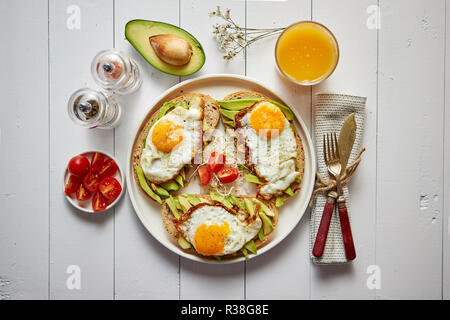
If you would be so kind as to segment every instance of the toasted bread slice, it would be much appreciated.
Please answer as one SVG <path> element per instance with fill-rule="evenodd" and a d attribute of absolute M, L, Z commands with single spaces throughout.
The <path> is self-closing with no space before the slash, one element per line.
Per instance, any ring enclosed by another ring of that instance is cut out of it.
<path fill-rule="evenodd" d="M 200 96 L 204 102 L 203 109 L 203 117 L 202 124 L 203 128 L 202 135 L 205 136 L 214 130 L 218 123 L 220 118 L 220 107 L 216 103 L 214 99 L 208 95 L 193 93 L 189 93 L 177 97 L 169 101 L 172 102 L 177 103 L 184 100 L 188 102 L 194 96 Z M 158 115 L 160 108 L 157 108 L 147 122 L 143 126 L 134 146 L 132 158 L 133 168 L 140 167 L 140 159 L 144 148 L 145 140 L 152 124 Z M 150 199 L 155 200 L 144 190 L 139 182 L 138 175 L 135 168 L 134 173 L 135 180 L 142 192 Z M 186 168 L 180 169 L 179 173 Z M 151 186 L 151 182 L 147 181 Z M 171 190 L 169 193 L 173 193 Z"/>
<path fill-rule="evenodd" d="M 302 179 L 304 175 L 305 165 L 305 155 L 302 140 L 294 125 L 292 126 L 295 135 L 297 147 L 296 168 L 300 173 L 299 177 Z M 261 98 L 265 99 L 270 100 L 270 98 L 261 93 L 254 91 L 239 91 L 226 95 L 223 100 L 230 100 L 250 98 Z M 246 166 L 250 169 L 253 174 L 258 175 L 256 171 L 249 158 L 249 154 L 247 146 L 245 146 L 245 156 Z M 240 119 L 245 116 L 246 113 L 250 111 L 253 106 L 247 108 L 242 110 L 237 113 L 235 117 L 236 123 L 236 128 L 238 128 L 238 124 Z M 290 185 L 294 195 L 300 192 L 301 186 L 301 182 L 295 182 Z M 283 195 L 285 201 L 291 197 L 288 195 Z M 257 196 L 261 197 L 258 191 Z"/>
<path fill-rule="evenodd" d="M 173 240 L 178 241 L 180 234 L 177 229 L 175 222 L 177 220 L 170 209 L 166 201 L 164 201 L 162 208 L 162 219 L 165 227 L 168 233 Z M 267 206 L 273 214 L 272 218 L 268 216 L 271 220 L 273 227 L 270 233 L 265 234 L 261 240 L 256 236 L 253 240 L 257 249 L 258 249 L 266 245 L 275 231 L 278 223 L 278 211 L 273 202 L 273 201 L 258 200 Z M 224 206 L 218 202 L 212 200 L 210 195 L 193 195 L 196 197 L 208 201 L 211 205 Z M 244 254 L 240 251 L 235 254 L 220 256 L 221 259 L 231 259 Z M 208 257 L 203 256 L 197 253 L 193 247 L 184 250 L 189 253 L 202 256 L 202 257 L 214 259 L 212 256 Z M 183 215 L 188 215 L 191 213 L 189 211 L 199 206 L 206 205 L 203 203 L 194 206 Z M 247 196 L 240 196 L 236 199 L 243 200 L 244 198 L 251 199 L 255 199 L 255 197 Z M 259 205 L 255 214 L 259 214 Z M 184 216 L 180 216 L 180 220 L 181 218 Z M 238 207 L 233 207 L 236 209 Z"/>

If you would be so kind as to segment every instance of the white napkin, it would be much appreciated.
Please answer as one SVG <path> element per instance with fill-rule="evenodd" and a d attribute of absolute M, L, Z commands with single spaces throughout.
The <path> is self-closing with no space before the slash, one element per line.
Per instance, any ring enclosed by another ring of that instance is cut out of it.
<path fill-rule="evenodd" d="M 323 155 L 323 134 L 335 132 L 339 136 L 340 129 L 344 121 L 350 113 L 355 113 L 355 117 L 357 126 L 355 142 L 347 164 L 350 164 L 354 161 L 361 147 L 362 137 L 364 125 L 366 97 L 338 94 L 316 94 L 313 113 L 314 135 L 318 171 L 325 179 L 329 179 L 327 168 L 324 162 Z M 310 249 L 312 261 L 317 264 L 338 264 L 347 262 L 342 236 L 339 217 L 336 206 L 331 220 L 327 239 L 322 257 L 317 258 L 312 255 L 312 251 L 321 219 L 327 196 L 325 193 L 318 194 L 312 206 L 310 224 Z M 348 188 L 346 185 L 343 189 L 350 220 L 351 221 L 349 195 Z M 357 238 L 354 237 L 355 233 L 352 229 L 356 249 L 357 247 Z"/>

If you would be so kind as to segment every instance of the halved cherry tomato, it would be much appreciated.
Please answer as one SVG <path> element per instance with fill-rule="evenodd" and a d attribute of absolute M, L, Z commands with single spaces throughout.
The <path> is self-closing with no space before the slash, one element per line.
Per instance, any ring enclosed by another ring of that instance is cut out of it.
<path fill-rule="evenodd" d="M 70 175 L 67 183 L 65 187 L 65 193 L 68 195 L 70 195 L 76 192 L 81 182 L 80 183 L 80 179 L 73 175 Z"/>
<path fill-rule="evenodd" d="M 216 173 L 221 169 L 224 167 L 225 161 L 225 156 L 221 153 L 216 152 L 212 152 L 208 161 L 208 166 L 211 171 L 212 172 Z"/>
<path fill-rule="evenodd" d="M 198 171 L 200 180 L 202 186 L 205 186 L 209 184 L 211 180 L 211 174 L 209 171 L 207 166 L 205 165 L 201 165 L 198 167 Z"/>
<path fill-rule="evenodd" d="M 102 179 L 99 185 L 99 189 L 103 196 L 109 200 L 113 200 L 117 198 L 120 194 L 122 190 L 122 188 L 120 184 L 115 178 L 111 177 L 107 177 Z"/>
<path fill-rule="evenodd" d="M 96 173 L 98 173 L 101 169 L 103 165 L 105 156 L 101 153 L 99 152 L 95 152 L 92 157 L 91 166 L 91 172 Z"/>
<path fill-rule="evenodd" d="M 103 177 L 113 176 L 114 175 L 118 168 L 118 167 L 114 160 L 113 159 L 109 159 L 104 162 L 102 167 L 99 172 L 99 175 Z"/>
<path fill-rule="evenodd" d="M 98 186 L 100 181 L 100 175 L 95 173 L 89 172 L 84 178 L 83 180 L 83 184 L 87 190 L 91 192 L 92 193 L 96 192 L 98 190 Z"/>
<path fill-rule="evenodd" d="M 95 212 L 105 210 L 107 206 L 107 200 L 100 192 L 96 192 L 93 197 L 92 202 L 92 207 Z"/>
<path fill-rule="evenodd" d="M 69 172 L 73 175 L 78 177 L 82 177 L 88 173 L 89 171 L 90 166 L 89 161 L 85 156 L 79 155 L 74 157 L 69 161 L 68 168 Z"/>
<path fill-rule="evenodd" d="M 228 183 L 232 182 L 238 178 L 239 173 L 238 169 L 231 167 L 224 167 L 226 168 L 222 168 L 217 174 L 217 175 L 219 179 L 222 183 Z"/>
<path fill-rule="evenodd" d="M 89 199 L 91 195 L 89 191 L 80 183 L 80 184 L 76 192 L 76 196 L 77 200 L 84 201 Z"/>

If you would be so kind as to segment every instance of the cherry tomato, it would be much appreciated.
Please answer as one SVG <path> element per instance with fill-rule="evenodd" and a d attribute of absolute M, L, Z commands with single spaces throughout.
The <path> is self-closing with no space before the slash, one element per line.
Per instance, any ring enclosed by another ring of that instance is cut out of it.
<path fill-rule="evenodd" d="M 79 179 L 75 176 L 70 174 L 69 179 L 65 187 L 65 193 L 70 196 L 72 194 L 76 192 L 79 187 L 80 183 L 81 183 Z"/>
<path fill-rule="evenodd" d="M 100 192 L 96 192 L 93 197 L 92 202 L 92 207 L 95 212 L 105 210 L 107 206 L 107 200 Z"/>
<path fill-rule="evenodd" d="M 238 169 L 231 167 L 224 167 L 226 168 L 222 168 L 217 174 L 217 175 L 219 179 L 222 183 L 228 183 L 232 182 L 238 178 L 239 173 Z"/>
<path fill-rule="evenodd" d="M 225 161 L 225 156 L 221 153 L 216 152 L 212 152 L 208 161 L 208 166 L 211 171 L 212 172 L 216 173 L 221 169 L 224 167 Z"/>
<path fill-rule="evenodd" d="M 85 176 L 83 180 L 83 184 L 86 189 L 92 193 L 96 192 L 98 190 L 98 186 L 100 181 L 100 175 L 95 173 L 90 172 Z"/>
<path fill-rule="evenodd" d="M 89 171 L 90 166 L 89 161 L 85 156 L 79 155 L 74 157 L 69 161 L 68 167 L 69 171 L 72 175 L 79 177 L 82 177 L 88 173 Z"/>
<path fill-rule="evenodd" d="M 111 177 L 107 177 L 102 179 L 99 185 L 99 189 L 102 194 L 105 198 L 109 200 L 113 200 L 117 198 L 120 194 L 122 190 L 122 188 L 120 184 L 115 178 Z"/>
<path fill-rule="evenodd" d="M 103 165 L 105 156 L 101 153 L 97 152 L 95 152 L 92 157 L 91 166 L 91 172 L 96 173 L 98 173 L 101 169 Z"/>
<path fill-rule="evenodd" d="M 200 176 L 200 181 L 202 186 L 205 186 L 209 184 L 211 180 L 211 174 L 209 171 L 207 166 L 205 165 L 200 165 L 198 168 L 199 178 Z"/>
<path fill-rule="evenodd" d="M 84 201 L 89 199 L 91 194 L 90 193 L 83 185 L 81 182 L 76 192 L 76 196 L 77 200 Z"/>
<path fill-rule="evenodd" d="M 99 175 L 103 177 L 113 176 L 114 175 L 118 168 L 118 167 L 114 160 L 113 159 L 109 159 L 104 162 L 102 167 L 99 172 Z"/>

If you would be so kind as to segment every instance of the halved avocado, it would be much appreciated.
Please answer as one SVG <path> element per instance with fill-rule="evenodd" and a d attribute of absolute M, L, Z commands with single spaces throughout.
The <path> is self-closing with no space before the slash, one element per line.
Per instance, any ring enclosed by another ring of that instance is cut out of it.
<path fill-rule="evenodd" d="M 205 61 L 205 55 L 202 47 L 196 38 L 186 31 L 176 26 L 163 22 L 144 20 L 131 20 L 126 24 L 125 31 L 125 37 L 133 46 L 152 66 L 161 71 L 172 75 L 181 76 L 185 76 L 190 75 L 198 71 L 203 65 Z M 149 41 L 150 37 L 158 35 L 167 35 L 167 34 L 181 38 L 187 41 L 192 46 L 192 55 L 188 63 L 180 66 L 172 65 L 165 62 L 158 57 L 155 52 Z"/>

